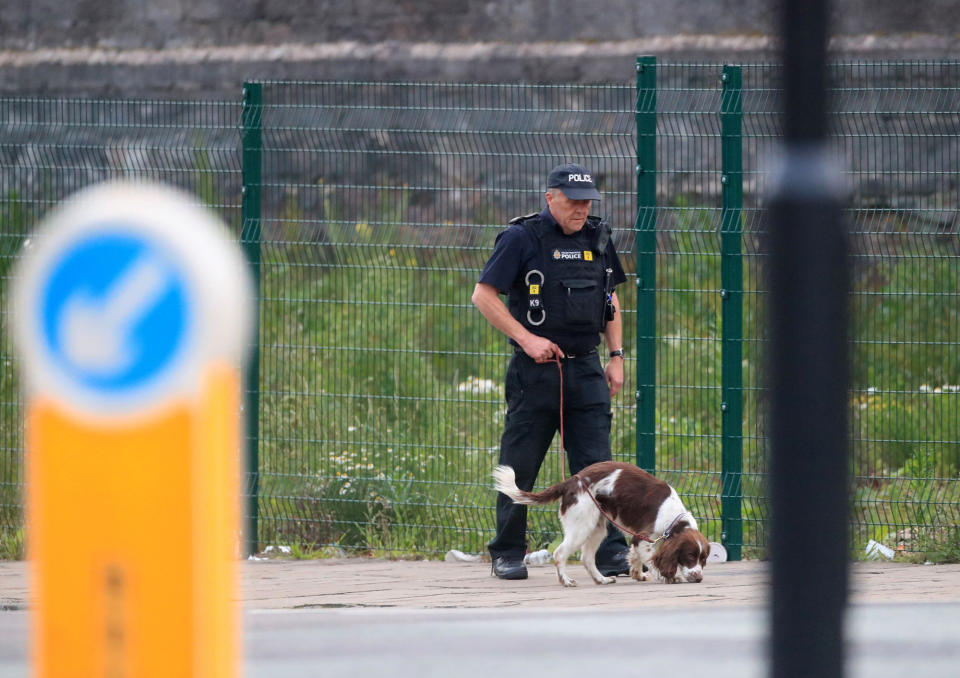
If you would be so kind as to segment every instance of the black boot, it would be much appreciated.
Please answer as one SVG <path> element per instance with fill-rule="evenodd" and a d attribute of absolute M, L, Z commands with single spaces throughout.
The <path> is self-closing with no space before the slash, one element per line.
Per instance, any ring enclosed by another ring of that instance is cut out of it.
<path fill-rule="evenodd" d="M 528 573 L 523 561 L 522 557 L 499 556 L 494 558 L 492 564 L 492 575 L 505 580 L 516 580 L 527 579 Z"/>
<path fill-rule="evenodd" d="M 623 550 L 613 554 L 613 556 L 601 563 L 597 562 L 597 568 L 603 576 L 616 576 L 629 574 L 628 550 Z"/>

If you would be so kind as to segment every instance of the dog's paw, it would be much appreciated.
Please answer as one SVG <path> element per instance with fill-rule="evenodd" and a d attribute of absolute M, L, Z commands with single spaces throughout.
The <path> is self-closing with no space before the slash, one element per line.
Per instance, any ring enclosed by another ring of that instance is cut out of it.
<path fill-rule="evenodd" d="M 577 581 L 565 575 L 559 577 L 560 583 L 565 587 L 577 587 Z"/>
<path fill-rule="evenodd" d="M 596 581 L 595 579 L 596 584 L 601 585 L 612 584 L 616 582 L 616 577 L 602 577 Z"/>

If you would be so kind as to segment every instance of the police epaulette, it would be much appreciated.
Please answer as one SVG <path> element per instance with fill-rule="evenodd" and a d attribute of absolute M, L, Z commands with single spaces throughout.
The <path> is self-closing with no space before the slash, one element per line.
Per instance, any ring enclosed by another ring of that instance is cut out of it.
<path fill-rule="evenodd" d="M 508 224 L 516 224 L 529 219 L 539 216 L 539 212 L 535 212 L 522 216 L 518 216 L 513 218 L 509 220 Z"/>

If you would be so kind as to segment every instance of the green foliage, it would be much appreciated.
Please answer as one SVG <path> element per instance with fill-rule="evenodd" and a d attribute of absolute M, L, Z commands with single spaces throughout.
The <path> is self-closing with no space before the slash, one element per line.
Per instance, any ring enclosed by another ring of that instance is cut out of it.
<path fill-rule="evenodd" d="M 342 195 L 324 189 L 319 204 L 308 209 L 294 188 L 287 192 L 262 246 L 260 429 L 261 543 L 291 545 L 293 558 L 322 557 L 343 549 L 378 554 L 436 554 L 448 547 L 481 553 L 492 534 L 494 500 L 488 474 L 495 464 L 504 412 L 502 375 L 509 354 L 505 341 L 470 304 L 469 297 L 487 250 L 459 247 L 477 237 L 452 225 L 410 226 L 413 197 L 409 188 L 381 186 L 366 208 L 348 204 Z M 852 551 L 856 555 L 869 538 L 935 561 L 956 561 L 958 512 L 960 361 L 957 340 L 960 270 L 946 244 L 943 250 L 924 257 L 882 257 L 857 268 L 853 301 L 854 372 L 850 416 L 854 451 L 851 467 L 855 488 Z M 711 539 L 720 540 L 721 314 L 718 212 L 681 198 L 663 212 L 658 250 L 657 471 L 679 489 Z M 744 278 L 744 453 L 743 498 L 744 556 L 761 555 L 766 539 L 764 410 L 762 399 L 762 282 L 754 260 L 746 260 Z M 2 203 L 5 222 L 0 241 L 0 274 L 8 270 L 35 215 L 13 192 Z M 636 438 L 631 401 L 632 373 L 616 403 L 612 445 L 616 459 L 633 460 Z M 0 504 L 17 510 L 0 518 L 0 557 L 20 557 L 23 543 L 18 497 L 3 495 Z M 195 154 L 194 188 L 207 205 L 223 205 L 205 150 L 199 147 Z M 535 549 L 555 541 L 559 531 L 553 507 L 530 511 L 530 546 Z M 6 352 L 0 382 L 4 422 L 19 417 L 15 366 Z M 636 290 L 628 284 L 620 291 L 628 355 L 633 355 Z M 19 489 L 18 464 L 0 462 L 0 488 Z M 560 475 L 555 450 L 548 458 L 538 484 L 554 482 Z M 496 215 L 478 210 L 477 223 L 496 222 Z"/>
<path fill-rule="evenodd" d="M 915 555 L 911 560 L 915 562 L 930 562 L 939 564 L 946 563 L 960 563 L 960 535 L 955 528 L 951 530 L 944 529 L 934 530 L 923 530 L 918 534 Z"/>
<path fill-rule="evenodd" d="M 15 358 L 10 333 L 9 294 L 12 268 L 21 255 L 27 235 L 34 226 L 36 219 L 35 206 L 29 201 L 23 200 L 14 189 L 0 199 L 0 559 L 23 558 L 23 540 L 21 500 L 22 464 L 21 402 L 18 364 Z"/>
<path fill-rule="evenodd" d="M 488 534 L 494 496 L 485 479 L 495 463 L 495 452 L 485 448 L 500 435 L 488 413 L 500 390 L 491 380 L 477 381 L 475 353 L 456 348 L 476 344 L 472 338 L 482 336 L 482 319 L 475 311 L 463 312 L 473 285 L 462 272 L 441 272 L 419 265 L 424 253 L 394 243 L 362 221 L 350 228 L 339 225 L 326 231 L 329 252 L 319 259 L 338 262 L 340 266 L 300 265 L 289 255 L 302 245 L 268 248 L 263 264 L 262 361 L 280 369 L 264 369 L 261 387 L 261 470 L 265 485 L 261 541 L 272 543 L 302 542 L 309 549 L 329 543 L 360 550 L 391 553 L 436 551 L 446 541 L 443 532 L 457 531 L 456 543 L 481 551 Z M 289 204 L 285 213 L 294 217 L 298 211 Z M 471 392 L 480 383 L 483 392 Z"/>
<path fill-rule="evenodd" d="M 924 448 L 935 447 L 935 468 L 929 477 L 955 477 L 960 469 L 960 447 L 956 434 L 960 420 L 957 404 L 960 399 L 960 354 L 957 350 L 957 329 L 960 325 L 960 308 L 957 303 L 960 273 L 948 249 L 938 257 L 899 258 L 873 265 L 861 277 L 855 297 L 854 358 L 854 404 L 852 415 L 855 437 L 870 443 L 868 468 L 859 470 L 868 475 L 888 473 L 906 464 Z"/>
<path fill-rule="evenodd" d="M 326 543 L 377 553 L 431 552 L 449 545 L 480 552 L 491 533 L 493 493 L 487 489 L 503 415 L 499 378 L 506 360 L 503 340 L 467 302 L 483 254 L 465 268 L 461 252 L 450 262 L 444 249 L 416 245 L 402 225 L 409 202 L 403 190 L 377 204 L 385 216 L 346 221 L 347 208 L 326 197 L 323 244 L 301 242 L 296 223 L 304 217 L 296 200 L 287 201 L 285 247 L 271 249 L 264 265 L 264 346 L 264 356 L 275 368 L 264 370 L 261 461 L 275 488 L 266 493 L 263 528 L 268 540 L 300 537 L 310 549 Z M 957 392 L 943 386 L 958 383 L 955 295 L 936 292 L 959 287 L 949 257 L 918 260 L 890 257 L 878 288 L 876 272 L 858 276 L 854 297 L 855 376 L 851 412 L 854 449 L 851 472 L 857 480 L 853 553 L 868 538 L 903 546 L 903 553 L 933 552 L 933 543 L 947 559 L 955 546 L 942 528 L 915 528 L 898 544 L 896 527 L 956 525 L 957 499 L 950 499 L 957 472 Z M 678 487 L 712 539 L 720 540 L 720 438 L 721 316 L 718 212 L 680 199 L 664 219 L 658 256 L 657 431 L 659 473 Z M 747 259 L 744 274 L 744 464 L 742 509 L 745 557 L 761 557 L 767 540 L 763 393 L 762 277 L 755 260 Z M 616 458 L 632 460 L 636 437 L 631 408 L 619 405 L 612 443 Z M 552 511 L 530 512 L 529 543 L 534 549 L 555 540 L 559 531 Z M 636 291 L 625 285 L 620 297 L 627 314 L 627 349 Z M 490 382 L 492 393 L 462 393 L 457 387 Z M 550 459 L 539 480 L 546 485 L 560 476 Z"/>
<path fill-rule="evenodd" d="M 25 556 L 25 533 L 23 528 L 16 528 L 8 526 L 0 526 L 0 560 L 22 560 Z"/>
<path fill-rule="evenodd" d="M 20 255 L 27 235 L 36 223 L 37 216 L 31 203 L 22 199 L 15 190 L 10 190 L 0 201 L 0 294 L 2 294 L 9 276 L 10 270 Z"/>

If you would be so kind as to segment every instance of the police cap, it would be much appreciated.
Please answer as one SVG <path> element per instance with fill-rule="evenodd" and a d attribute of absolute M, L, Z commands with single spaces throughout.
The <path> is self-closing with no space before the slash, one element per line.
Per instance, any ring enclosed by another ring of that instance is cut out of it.
<path fill-rule="evenodd" d="M 592 173 L 581 165 L 570 163 L 566 163 L 553 168 L 548 175 L 547 188 L 559 188 L 568 199 L 575 200 L 602 200 L 601 195 L 597 189 Z"/>

